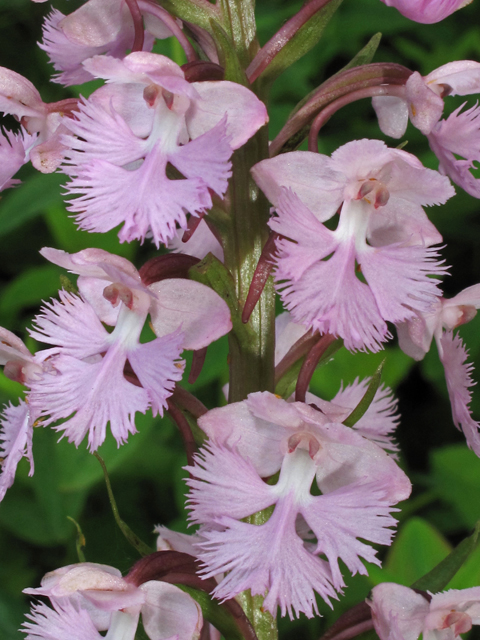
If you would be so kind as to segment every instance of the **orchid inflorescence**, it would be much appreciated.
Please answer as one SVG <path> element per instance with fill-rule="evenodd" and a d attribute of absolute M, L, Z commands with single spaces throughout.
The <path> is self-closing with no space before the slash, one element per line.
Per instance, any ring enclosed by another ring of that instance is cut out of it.
<path fill-rule="evenodd" d="M 188 456 L 186 509 L 195 533 L 188 535 L 157 526 L 157 549 L 134 564 L 127 576 L 107 565 L 84 561 L 53 570 L 26 593 L 48 599 L 34 604 L 21 630 L 28 640 L 134 640 L 140 620 L 149 640 L 276 639 L 275 615 L 316 617 L 324 604 L 333 608 L 346 589 L 345 575 L 367 574 L 366 563 L 380 565 L 377 545 L 391 545 L 400 503 L 409 497 L 413 486 L 400 465 L 400 448 L 393 435 L 399 423 L 397 400 L 377 375 L 342 386 L 330 401 L 308 391 L 316 366 L 327 364 L 338 349 L 378 353 L 396 333 L 402 352 L 421 361 L 435 342 L 444 371 L 454 425 L 464 434 L 468 447 L 480 457 L 480 426 L 470 410 L 473 365 L 456 328 L 472 320 L 480 306 L 480 283 L 446 299 L 441 280 L 451 272 L 442 255 L 442 238 L 424 208 L 441 205 L 455 195 L 454 184 L 480 199 L 480 182 L 471 171 L 480 160 L 479 107 L 462 105 L 443 120 L 444 104 L 450 96 L 480 94 L 480 61 L 450 61 L 426 76 L 395 63 L 372 63 L 375 47 L 365 48 L 361 59 L 325 81 L 298 106 L 269 145 L 266 130 L 270 81 L 320 39 L 312 25 L 320 16 L 326 25 L 339 3 L 331 0 L 308 0 L 262 48 L 255 39 L 253 2 L 192 0 L 88 0 L 67 16 L 53 7 L 45 17 L 41 47 L 56 70 L 52 81 L 67 87 L 98 80 L 92 95 L 45 104 L 34 84 L 11 69 L 0 68 L 0 110 L 20 122 L 18 129 L 0 135 L 0 191 L 18 186 L 17 171 L 29 161 L 40 173 L 63 172 L 65 205 L 79 229 L 100 233 L 117 229 L 120 243 L 151 243 L 159 253 L 139 268 L 126 258 L 96 247 L 70 252 L 45 246 L 41 256 L 79 279 L 44 304 L 29 329 L 30 343 L 47 345 L 32 353 L 20 337 L 0 327 L 0 355 L 6 377 L 24 385 L 24 398 L 3 407 L 0 436 L 0 500 L 13 484 L 19 460 L 26 457 L 34 474 L 35 427 L 50 427 L 78 448 L 85 442 L 93 455 L 111 434 L 120 448 L 137 432 L 136 413 L 169 414 L 181 432 Z M 480 587 L 438 593 L 443 587 L 412 588 L 383 581 L 374 588 L 357 622 L 346 622 L 337 635 L 343 639 L 374 627 L 381 640 L 453 639 L 480 623 Z M 327 156 L 318 151 L 318 133 L 343 105 L 371 97 L 379 128 L 388 138 L 402 138 L 409 122 L 425 136 L 438 161 L 438 170 L 426 167 L 409 151 L 372 139 L 351 140 Z M 180 384 L 185 370 L 185 350 L 193 351 L 190 382 L 200 375 L 207 346 L 229 334 L 228 404 L 208 409 Z M 443 20 L 468 3 L 463 0 L 382 0 L 411 20 L 427 24 Z M 188 60 L 183 66 L 152 50 L 157 40 L 174 37 Z M 276 292 L 286 309 L 274 322 Z M 223 609 L 223 618 L 214 615 L 208 601 Z M 308 138 L 308 151 L 298 149 Z"/>

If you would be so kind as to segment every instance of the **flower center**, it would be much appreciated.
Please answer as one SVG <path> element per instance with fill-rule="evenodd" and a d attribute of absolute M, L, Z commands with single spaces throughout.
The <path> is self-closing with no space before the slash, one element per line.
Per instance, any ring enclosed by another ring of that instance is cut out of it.
<path fill-rule="evenodd" d="M 375 178 L 370 178 L 362 183 L 355 199 L 358 200 L 364 200 L 370 204 L 373 204 L 374 208 L 376 209 L 387 204 L 390 197 L 390 194 L 386 186 L 381 182 Z"/>
<path fill-rule="evenodd" d="M 451 628 L 455 636 L 465 633 L 471 630 L 472 626 L 472 620 L 470 616 L 464 612 L 452 611 L 444 618 L 442 629 Z"/>

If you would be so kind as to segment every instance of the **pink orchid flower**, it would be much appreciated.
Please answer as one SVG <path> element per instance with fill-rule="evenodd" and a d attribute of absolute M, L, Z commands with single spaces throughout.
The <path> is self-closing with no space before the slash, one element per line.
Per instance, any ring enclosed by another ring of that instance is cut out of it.
<path fill-rule="evenodd" d="M 416 310 L 428 311 L 438 295 L 437 279 L 429 276 L 446 274 L 445 268 L 436 260 L 438 251 L 430 246 L 441 241 L 441 236 L 426 216 L 422 206 L 444 203 L 454 192 L 447 178 L 434 171 L 424 168 L 416 157 L 403 151 L 388 148 L 381 141 L 361 140 L 346 144 L 329 157 L 309 152 L 293 152 L 260 162 L 252 168 L 253 177 L 276 208 L 276 216 L 271 219 L 270 228 L 281 236 L 277 241 L 276 278 L 281 297 L 295 322 L 323 333 L 327 332 L 343 338 L 347 348 L 377 351 L 390 336 L 385 322 L 396 322 L 415 317 Z M 341 209 L 336 230 L 332 231 L 323 224 Z"/>
<path fill-rule="evenodd" d="M 371 606 L 374 626 L 380 640 L 416 640 L 423 633 L 423 640 L 453 640 L 459 638 L 461 634 L 471 631 L 472 625 L 480 625 L 480 586 L 462 590 L 451 590 L 440 593 L 423 595 L 405 586 L 392 583 L 383 583 L 373 587 L 371 600 L 366 602 Z"/>
<path fill-rule="evenodd" d="M 268 119 L 265 107 L 250 90 L 238 84 L 224 81 L 188 83 L 179 65 L 160 55 L 136 51 L 121 61 L 107 56 L 97 56 L 83 64 L 93 76 L 105 79 L 108 84 L 94 93 L 87 102 L 81 104 L 77 119 L 68 123 L 72 135 L 64 137 L 64 143 L 71 148 L 67 155 L 69 164 L 64 171 L 73 178 L 67 187 L 70 194 L 79 196 L 69 205 L 82 229 L 104 232 L 124 223 L 119 235 L 121 241 L 144 240 L 148 235 L 156 245 L 167 243 L 175 236 L 177 227 L 185 229 L 187 224 L 186 211 L 195 216 L 205 213 L 212 206 L 211 191 L 222 197 L 226 191 L 230 174 L 230 157 L 234 149 L 243 145 Z M 175 175 L 167 171 L 167 165 L 173 167 Z"/>
<path fill-rule="evenodd" d="M 381 130 L 387 135 L 396 138 L 403 136 L 409 119 L 428 139 L 431 148 L 439 160 L 439 169 L 441 173 L 448 176 L 471 195 L 480 198 L 480 182 L 469 172 L 474 166 L 473 162 L 479 160 L 480 128 L 477 119 L 480 110 L 475 106 L 464 110 L 465 103 L 457 109 L 445 120 L 441 120 L 444 105 L 443 98 L 450 95 L 458 95 L 462 96 L 480 93 L 480 63 L 469 60 L 447 63 L 424 77 L 415 71 L 408 79 L 405 86 L 405 98 L 391 97 L 374 97 L 372 103 L 376 112 Z"/>
<path fill-rule="evenodd" d="M 60 300 L 47 303 L 35 320 L 35 329 L 29 333 L 36 339 L 53 346 L 39 354 L 50 371 L 32 384 L 29 397 L 31 405 L 44 419 L 44 425 L 69 418 L 54 429 L 64 431 L 69 440 L 78 446 L 87 433 L 90 450 L 95 451 L 104 441 L 108 422 L 118 444 L 125 442 L 129 433 L 136 433 L 134 416 L 137 411 L 144 413 L 150 407 L 154 414 L 162 414 L 176 382 L 181 379 L 184 363 L 178 360 L 183 349 L 201 349 L 229 331 L 231 324 L 228 306 L 215 292 L 201 284 L 183 279 L 168 279 L 145 286 L 134 266 L 127 260 L 98 249 L 88 249 L 73 255 L 53 249 L 44 249 L 41 253 L 51 261 L 79 274 L 80 297 L 60 291 Z M 140 343 L 140 335 L 149 314 L 157 337 L 148 343 Z M 113 332 L 108 332 L 101 322 L 115 326 Z M 129 375 L 127 361 L 132 370 Z"/>
<path fill-rule="evenodd" d="M 62 161 L 65 148 L 61 142 L 60 138 L 62 134 L 67 132 L 64 125 L 67 118 L 76 107 L 76 99 L 69 99 L 56 103 L 47 104 L 43 102 L 39 93 L 32 83 L 22 76 L 6 68 L 0 67 L 0 111 L 14 116 L 19 120 L 29 135 L 23 135 L 23 142 L 26 146 L 25 151 L 35 168 L 42 173 L 50 173 L 56 170 Z M 10 153 L 9 162 L 9 172 L 15 160 Z"/>
<path fill-rule="evenodd" d="M 57 73 L 53 81 L 68 86 L 87 82 L 94 77 L 81 65 L 84 61 L 96 55 L 105 53 L 116 58 L 123 58 L 132 46 L 135 35 L 134 24 L 130 10 L 124 0 L 88 0 L 85 4 L 67 16 L 55 9 L 46 17 L 43 28 L 43 42 L 39 45 L 47 54 Z M 150 51 L 153 45 L 153 37 L 145 32 L 143 50 Z M 167 37 L 173 35 L 165 26 L 163 35 L 156 30 L 156 36 Z"/>
<path fill-rule="evenodd" d="M 480 457 L 480 425 L 472 418 L 469 406 L 471 399 L 470 387 L 474 385 L 471 375 L 473 366 L 466 362 L 468 353 L 460 337 L 453 333 L 454 329 L 472 320 L 480 306 L 480 285 L 473 285 L 450 299 L 439 298 L 428 314 L 419 314 L 405 323 L 397 325 L 397 330 L 400 348 L 417 361 L 421 360 L 429 350 L 433 338 L 435 338 L 440 359 L 443 364 L 455 427 L 464 432 L 469 447 Z"/>
<path fill-rule="evenodd" d="M 85 562 L 80 564 L 67 566 L 45 575 L 39 588 L 23 590 L 27 594 L 48 596 L 54 609 L 44 604 L 34 605 L 31 614 L 27 616 L 31 622 L 24 623 L 23 630 L 31 640 L 69 640 L 76 639 L 76 630 L 82 630 L 77 640 L 99 640 L 103 638 L 129 640 L 134 640 L 141 614 L 144 631 L 151 640 L 198 640 L 203 621 L 200 607 L 190 596 L 173 585 L 157 581 L 148 581 L 138 587 L 122 577 L 119 570 L 105 565 Z M 98 631 L 108 631 L 105 637 Z"/>
<path fill-rule="evenodd" d="M 326 602 L 345 586 L 338 562 L 341 558 L 352 573 L 366 573 L 361 558 L 378 564 L 374 550 L 357 540 L 357 536 L 372 542 L 390 544 L 394 522 L 390 514 L 392 505 L 408 496 L 411 489 L 409 480 L 392 459 L 378 446 L 342 424 L 336 423 L 320 411 L 302 403 L 290 403 L 266 392 L 250 394 L 247 400 L 210 411 L 200 418 L 199 425 L 209 435 L 210 443 L 197 457 L 195 466 L 187 468 L 193 477 L 188 482 L 190 487 L 191 521 L 205 525 L 200 531 L 205 540 L 198 544 L 198 555 L 205 565 L 204 574 L 210 577 L 228 571 L 214 592 L 217 598 L 229 598 L 248 588 L 255 594 L 269 591 L 263 606 L 273 614 L 280 607 L 282 615 L 304 613 L 309 617 L 318 612 L 314 595 L 316 590 Z M 246 517 L 273 505 L 273 514 L 265 524 L 257 526 L 241 521 Z M 277 484 L 268 485 L 260 479 L 279 472 Z M 323 496 L 313 496 L 310 492 L 314 478 Z"/>

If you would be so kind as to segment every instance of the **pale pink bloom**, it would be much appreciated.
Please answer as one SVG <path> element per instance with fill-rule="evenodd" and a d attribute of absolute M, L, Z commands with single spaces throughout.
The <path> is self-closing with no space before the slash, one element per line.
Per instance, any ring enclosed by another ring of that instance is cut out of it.
<path fill-rule="evenodd" d="M 480 308 L 480 285 L 475 285 L 466 289 L 452 299 L 439 298 L 428 314 L 418 314 L 415 318 L 397 326 L 399 345 L 402 350 L 416 360 L 421 360 L 430 349 L 431 341 L 435 338 L 440 359 L 444 368 L 454 423 L 465 434 L 468 446 L 480 457 L 480 442 L 479 423 L 473 420 L 469 407 L 471 396 L 470 388 L 475 384 L 470 376 L 474 366 L 466 362 L 468 353 L 460 337 L 453 333 L 454 329 L 472 319 L 476 314 L 476 309 Z"/>
<path fill-rule="evenodd" d="M 136 411 L 144 413 L 149 408 L 162 416 L 176 381 L 181 379 L 184 363 L 178 359 L 183 348 L 201 349 L 231 330 L 230 314 L 226 303 L 208 287 L 184 279 L 168 279 L 145 286 L 135 268 L 129 261 L 99 249 L 89 249 L 73 254 L 45 247 L 41 253 L 48 259 L 79 275 L 79 289 L 90 300 L 60 291 L 60 300 L 47 303 L 35 320 L 36 325 L 31 335 L 38 340 L 53 346 L 39 354 L 47 370 L 44 376 L 31 384 L 30 404 L 47 425 L 62 419 L 68 419 L 55 427 L 78 446 L 88 432 L 89 449 L 94 451 L 104 442 L 108 422 L 118 444 L 125 442 L 129 433 L 136 433 L 134 418 Z M 157 338 L 147 343 L 140 343 L 140 335 L 149 313 Z M 115 326 L 113 332 L 108 332 L 99 320 Z"/>
<path fill-rule="evenodd" d="M 277 216 L 270 221 L 271 229 L 282 236 L 277 242 L 276 275 L 282 299 L 295 321 L 320 332 L 343 337 L 347 348 L 377 351 L 390 336 L 386 321 L 394 323 L 414 317 L 417 310 L 427 311 L 438 295 L 437 279 L 429 276 L 445 274 L 445 268 L 436 260 L 438 253 L 431 245 L 441 241 L 441 236 L 424 213 L 423 206 L 445 202 L 454 192 L 447 178 L 425 167 L 413 156 L 403 151 L 388 148 L 381 141 L 361 140 L 345 144 L 330 157 L 304 151 L 289 153 L 258 163 L 252 170 L 254 178 L 276 208 Z M 332 232 L 323 223 L 334 215 L 341 206 L 338 228 Z"/>
<path fill-rule="evenodd" d="M 409 120 L 425 135 L 429 135 L 442 116 L 444 105 L 443 98 L 447 96 L 465 96 L 480 92 L 480 63 L 469 60 L 461 60 L 448 63 L 436 69 L 423 78 L 418 72 L 412 73 L 406 82 L 404 98 L 389 96 L 372 98 L 372 103 L 375 109 L 381 130 L 387 135 L 396 138 L 402 137 L 405 132 Z"/>
<path fill-rule="evenodd" d="M 354 430 L 339 423 L 337 417 L 334 421 L 333 413 L 344 415 L 346 410 L 332 405 L 328 408 L 330 415 L 301 402 L 289 402 L 267 392 L 249 394 L 247 400 L 211 410 L 198 419 L 198 424 L 211 440 L 221 445 L 236 449 L 242 457 L 248 459 L 261 477 L 271 476 L 280 470 L 286 452 L 300 445 L 307 448 L 318 466 L 316 473 L 316 479 L 322 491 L 331 491 L 347 484 L 371 477 L 388 479 L 392 483 L 390 496 L 396 501 L 405 499 L 411 490 L 408 479 L 395 462 L 373 442 Z M 375 407 L 369 416 L 371 421 L 376 414 Z"/>
<path fill-rule="evenodd" d="M 111 639 L 134 640 L 140 615 L 147 636 L 152 640 L 197 640 L 203 621 L 200 607 L 190 596 L 173 585 L 156 581 L 148 581 L 138 587 L 122 577 L 118 570 L 109 566 L 86 562 L 80 564 L 67 566 L 45 575 L 39 588 L 24 590 L 28 594 L 49 596 L 58 616 L 46 607 L 41 612 L 45 620 L 28 616 L 42 629 L 48 629 L 47 623 L 55 627 L 53 621 L 60 623 L 57 628 L 67 628 L 68 611 L 72 617 L 75 611 L 90 635 L 85 635 L 85 640 L 96 640 L 102 638 L 98 631 L 108 630 L 106 638 Z M 72 636 L 54 635 L 52 640 L 69 640 Z M 50 640 L 50 636 L 38 635 L 41 639 Z M 29 626 L 28 631 L 37 631 L 34 626 Z M 79 640 L 84 640 L 84 636 L 79 635 Z"/>
<path fill-rule="evenodd" d="M 61 133 L 66 133 L 63 123 L 71 107 L 70 101 L 48 104 L 43 102 L 39 93 L 32 83 L 22 76 L 9 69 L 0 67 L 0 111 L 14 116 L 21 122 L 25 129 L 31 136 L 38 134 L 35 138 L 24 136 L 24 140 L 28 146 L 29 158 L 35 168 L 43 173 L 50 173 L 56 170 L 63 158 L 64 148 L 60 140 Z"/>
<path fill-rule="evenodd" d="M 220 599 L 231 598 L 247 588 L 254 594 L 263 594 L 268 590 L 263 606 L 274 615 L 279 605 L 282 615 L 298 616 L 302 611 L 309 618 L 318 613 L 314 592 L 318 592 L 328 604 L 345 585 L 338 565 L 340 558 L 352 573 L 367 573 L 361 559 L 378 564 L 375 551 L 357 538 L 381 544 L 391 544 L 395 521 L 390 515 L 394 502 L 387 478 L 365 478 L 356 482 L 343 484 L 337 476 L 337 488 L 314 497 L 309 490 L 318 471 L 317 463 L 302 445 L 285 453 L 278 482 L 272 486 L 262 481 L 250 461 L 244 459 L 235 450 L 212 443 L 197 456 L 195 467 L 187 467 L 193 478 L 187 482 L 191 488 L 189 500 L 192 511 L 192 520 L 207 525 L 201 532 L 206 541 L 200 543 L 198 555 L 205 565 L 203 575 L 211 577 L 223 572 L 228 572 L 213 593 Z M 275 507 L 268 521 L 259 527 L 241 520 L 271 506 Z M 297 529 L 297 522 L 308 533 L 305 539 Z M 320 559 L 319 555 L 326 555 L 327 561 Z"/>
<path fill-rule="evenodd" d="M 389 515 L 392 505 L 408 496 L 411 489 L 409 480 L 392 459 L 376 445 L 342 424 L 331 422 L 329 416 L 303 403 L 290 403 L 266 392 L 250 394 L 247 400 L 210 411 L 199 419 L 199 426 L 209 435 L 210 443 L 197 458 L 195 466 L 187 468 L 194 478 L 189 480 L 192 521 L 207 525 L 199 532 L 206 540 L 197 545 L 208 576 L 229 571 L 215 591 L 217 598 L 229 598 L 249 587 L 255 593 L 270 591 L 263 605 L 274 614 L 279 605 L 283 615 L 304 612 L 308 617 L 317 612 L 314 595 L 315 590 L 327 601 L 345 586 L 337 561 L 341 558 L 352 573 L 367 572 L 360 558 L 377 563 L 373 549 L 357 540 L 357 536 L 369 541 L 389 545 L 395 521 Z M 267 523 L 261 526 L 250 525 L 240 520 L 272 505 L 276 508 Z M 281 476 L 275 485 L 268 486 L 260 478 L 279 472 Z M 310 492 L 314 478 L 323 495 L 314 497 Z M 327 557 L 328 563 L 317 557 L 322 554 Z"/>
<path fill-rule="evenodd" d="M 134 52 L 121 61 L 107 56 L 96 56 L 83 65 L 93 76 L 104 78 L 109 84 L 95 92 L 87 102 L 81 104 L 77 120 L 68 122 L 72 135 L 63 140 L 72 149 L 67 155 L 69 164 L 64 171 L 73 177 L 68 186 L 69 194 L 80 196 L 70 203 L 70 210 L 74 212 L 80 227 L 92 231 L 104 232 L 124 223 L 119 235 L 122 242 L 151 237 L 156 245 L 169 242 L 176 234 L 177 225 L 184 230 L 187 225 L 187 213 L 198 217 L 212 206 L 210 190 L 222 197 L 227 189 L 232 151 L 245 143 L 268 119 L 265 107 L 250 90 L 233 82 L 187 82 L 180 67 L 163 56 L 142 52 Z M 174 175 L 167 175 L 167 165 L 174 167 Z"/>
<path fill-rule="evenodd" d="M 416 640 L 423 633 L 423 640 L 454 640 L 464 633 L 470 631 L 473 625 L 480 625 L 480 586 L 462 590 L 451 590 L 435 594 L 430 594 L 426 597 L 405 586 L 392 583 L 383 583 L 374 587 L 372 591 L 372 599 L 367 602 L 372 609 L 372 617 L 376 632 L 381 640 Z"/>
<path fill-rule="evenodd" d="M 403 15 L 411 20 L 421 23 L 428 24 L 436 23 L 446 18 L 456 11 L 468 5 L 473 0 L 381 0 L 388 6 L 394 7 Z"/>
<path fill-rule="evenodd" d="M 440 120 L 444 105 L 443 98 L 450 95 L 468 95 L 480 93 L 480 63 L 469 60 L 447 63 L 424 77 L 415 71 L 408 79 L 405 86 L 405 98 L 391 97 L 375 97 L 372 102 L 376 112 L 381 130 L 387 135 L 396 138 L 403 136 L 409 119 L 427 137 L 431 148 L 439 160 L 439 171 L 450 178 L 474 197 L 480 197 L 480 189 L 478 182 L 470 172 L 474 162 L 479 160 L 478 148 L 480 139 L 477 118 L 478 110 L 476 106 L 464 110 L 465 104 L 458 108 L 445 120 Z"/>
<path fill-rule="evenodd" d="M 116 58 L 122 58 L 133 45 L 135 34 L 132 16 L 124 0 L 90 0 L 67 16 L 55 9 L 46 17 L 43 27 L 43 41 L 39 45 L 47 54 L 57 73 L 52 81 L 68 86 L 90 81 L 94 77 L 81 65 L 84 61 L 96 55 L 105 53 Z M 145 32 L 143 50 L 150 51 L 153 45 L 153 37 Z M 164 37 L 172 34 L 167 31 Z"/>
<path fill-rule="evenodd" d="M 144 413 L 151 406 L 154 415 L 163 413 L 167 399 L 172 393 L 175 382 L 181 379 L 184 363 L 178 360 L 182 349 L 183 336 L 179 330 L 142 345 L 139 340 L 148 312 L 141 299 L 139 307 L 130 309 L 122 302 L 115 330 L 111 334 L 104 328 L 91 306 L 81 298 L 61 291 L 60 300 L 47 303 L 35 320 L 35 329 L 29 333 L 36 339 L 55 346 L 40 353 L 51 370 L 40 379 L 32 383 L 29 399 L 32 407 L 43 419 L 44 425 L 68 419 L 55 427 L 56 431 L 64 431 L 69 441 L 78 446 L 87 433 L 90 451 L 95 451 L 105 440 L 107 422 L 119 446 L 126 441 L 129 433 L 137 433 L 134 418 L 136 411 Z M 127 359 L 141 386 L 128 381 L 124 374 Z"/>
<path fill-rule="evenodd" d="M 32 136 L 22 128 L 17 135 L 9 131 L 4 131 L 0 136 L 0 191 L 13 187 L 20 184 L 20 180 L 12 178 L 17 172 L 29 159 L 29 153 L 30 149 L 35 143 L 36 136 Z"/>
<path fill-rule="evenodd" d="M 91 305 L 102 322 L 111 325 L 116 324 L 122 302 L 131 308 L 136 304 L 148 309 L 156 336 L 162 337 L 181 329 L 183 336 L 183 348 L 193 350 L 201 349 L 230 331 L 232 327 L 228 306 L 212 289 L 194 281 L 174 278 L 162 280 L 146 286 L 142 283 L 139 272 L 131 262 L 101 249 L 85 249 L 73 255 L 53 248 L 43 248 L 40 253 L 48 260 L 80 276 L 77 285 L 82 295 Z"/>

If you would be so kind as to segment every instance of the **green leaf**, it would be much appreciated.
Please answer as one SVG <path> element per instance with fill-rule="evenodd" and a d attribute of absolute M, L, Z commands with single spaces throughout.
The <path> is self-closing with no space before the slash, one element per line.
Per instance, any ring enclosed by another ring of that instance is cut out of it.
<path fill-rule="evenodd" d="M 33 268 L 25 271 L 3 289 L 0 299 L 0 315 L 2 319 L 1 325 L 8 325 L 12 323 L 19 312 L 26 307 L 38 305 L 42 301 L 56 295 L 61 286 L 60 279 L 62 269 L 54 265 L 46 264 L 48 265 Z"/>
<path fill-rule="evenodd" d="M 473 534 L 461 541 L 453 551 L 432 570 L 412 584 L 412 588 L 430 591 L 434 593 L 444 590 L 447 585 L 477 546 L 480 533 L 480 520 L 476 525 Z"/>
<path fill-rule="evenodd" d="M 415 365 L 414 361 L 397 347 L 387 347 L 384 351 L 376 353 L 367 353 L 361 352 L 353 353 L 345 349 L 339 350 L 334 359 L 325 367 L 317 369 L 314 374 L 310 386 L 310 391 L 316 395 L 326 399 L 333 398 L 338 391 L 341 383 L 345 385 L 353 383 L 356 378 L 362 379 L 372 374 L 373 370 L 379 366 L 382 361 L 386 359 L 383 374 L 384 383 L 394 389 L 405 377 L 410 369 Z"/>
<path fill-rule="evenodd" d="M 47 174 L 36 173 L 10 193 L 0 202 L 0 237 L 14 230 L 26 222 L 43 213 L 47 207 L 53 204 L 62 202 L 62 197 L 60 191 L 61 185 L 65 180 L 65 176 L 57 173 Z"/>
<path fill-rule="evenodd" d="M 385 358 L 380 364 L 371 379 L 369 383 L 366 391 L 359 403 L 346 419 L 342 423 L 350 428 L 357 423 L 367 411 L 374 399 L 376 393 L 381 383 L 382 372 L 385 362 Z"/>
<path fill-rule="evenodd" d="M 374 35 L 364 47 L 351 59 L 349 63 L 342 68 L 338 73 L 340 73 L 348 69 L 363 65 L 368 64 L 372 62 L 381 40 L 382 34 L 383 33 L 379 32 Z"/>
<path fill-rule="evenodd" d="M 321 37 L 326 26 L 340 5 L 343 0 L 332 0 L 322 9 L 313 15 L 295 34 L 276 55 L 259 77 L 260 81 L 271 82 L 276 79 L 279 75 L 307 53 L 317 44 Z"/>
<path fill-rule="evenodd" d="M 459 444 L 435 450 L 431 454 L 430 458 L 432 470 L 432 478 L 433 486 L 440 499 L 450 504 L 457 513 L 465 527 L 472 528 L 480 517 L 480 501 L 478 497 L 478 489 L 480 485 L 480 461 L 476 455 L 463 444 Z"/>
<path fill-rule="evenodd" d="M 28 464 L 23 459 L 17 468 L 16 480 L 0 506 L 0 524 L 15 535 L 34 544 L 47 545 L 63 543 L 72 537 L 72 530 L 66 516 L 78 517 L 86 499 L 86 492 L 78 491 L 61 491 L 60 484 L 59 460 L 56 440 L 59 436 L 51 430 L 38 427 L 34 429 L 33 442 L 35 465 L 34 477 L 26 479 Z"/>
<path fill-rule="evenodd" d="M 87 490 L 102 480 L 104 476 L 102 470 L 94 456 L 87 450 L 85 445 L 76 448 L 64 438 L 56 444 L 56 453 L 58 460 L 60 479 L 59 489 L 64 492 L 81 491 Z M 153 420 L 151 414 L 146 415 L 136 414 L 135 421 L 139 433 L 129 436 L 128 446 L 119 447 L 111 434 L 107 434 L 105 441 L 98 450 L 109 469 L 110 474 L 120 468 L 124 468 L 132 458 L 136 456 L 143 445 L 148 446 L 149 436 L 153 428 Z"/>
<path fill-rule="evenodd" d="M 387 556 L 384 566 L 385 570 L 393 577 L 395 582 L 408 586 L 418 580 L 444 559 L 451 551 L 451 547 L 444 537 L 428 522 L 418 517 L 413 517 L 402 526 Z"/>

